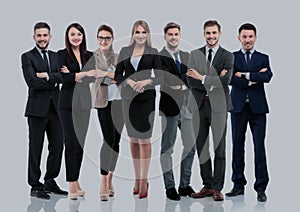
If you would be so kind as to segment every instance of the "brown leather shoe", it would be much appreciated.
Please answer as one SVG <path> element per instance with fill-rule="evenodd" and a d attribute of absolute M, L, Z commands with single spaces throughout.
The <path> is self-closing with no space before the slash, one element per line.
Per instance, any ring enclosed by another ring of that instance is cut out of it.
<path fill-rule="evenodd" d="M 224 199 L 224 197 L 220 190 L 215 190 L 213 195 L 213 199 L 216 201 L 223 201 Z"/>
<path fill-rule="evenodd" d="M 212 189 L 210 189 L 203 187 L 199 192 L 191 194 L 191 197 L 196 198 L 202 198 L 210 196 L 213 196 L 214 192 Z"/>

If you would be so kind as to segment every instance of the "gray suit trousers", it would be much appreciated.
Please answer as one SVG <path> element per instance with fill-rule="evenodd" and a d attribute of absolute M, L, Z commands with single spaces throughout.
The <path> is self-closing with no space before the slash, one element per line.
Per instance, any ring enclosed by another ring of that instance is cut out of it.
<path fill-rule="evenodd" d="M 173 171 L 172 156 L 177 134 L 177 127 L 180 129 L 183 148 L 180 163 L 180 182 L 179 186 L 183 188 L 190 184 L 191 170 L 194 158 L 195 152 L 195 139 L 193 131 L 192 122 L 192 115 L 189 109 L 185 107 L 183 107 L 180 113 L 176 116 L 169 116 L 162 118 L 162 125 L 163 133 L 161 143 L 161 153 L 160 158 L 161 166 L 163 173 L 163 177 L 166 190 L 175 186 Z"/>

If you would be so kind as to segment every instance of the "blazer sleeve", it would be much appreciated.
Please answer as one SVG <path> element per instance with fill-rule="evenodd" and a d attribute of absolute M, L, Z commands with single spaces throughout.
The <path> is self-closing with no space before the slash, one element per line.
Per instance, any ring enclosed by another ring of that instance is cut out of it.
<path fill-rule="evenodd" d="M 62 66 L 61 63 L 60 57 L 57 53 L 53 53 L 56 54 L 52 57 L 55 57 L 55 63 L 54 67 L 52 67 L 51 71 L 48 73 L 49 79 L 48 81 L 51 83 L 62 83 L 62 74 L 60 70 L 61 66 Z"/>
<path fill-rule="evenodd" d="M 190 88 L 199 89 L 199 90 L 206 91 L 206 90 L 201 80 L 195 79 L 191 77 L 187 76 L 187 82 Z M 191 54 L 188 61 L 188 70 L 191 69 L 199 70 L 198 69 L 200 68 L 198 67 L 197 67 L 195 59 L 196 55 L 195 57 L 195 52 L 191 52 Z"/>
<path fill-rule="evenodd" d="M 273 74 L 270 67 L 269 61 L 269 57 L 267 55 L 263 55 L 262 60 L 263 60 L 262 67 L 263 68 L 267 68 L 267 71 L 263 72 L 250 72 L 250 81 L 260 83 L 266 83 L 270 82 L 271 78 L 272 78 Z"/>
<path fill-rule="evenodd" d="M 69 69 L 70 73 L 62 73 L 62 82 L 65 83 L 75 83 L 75 75 L 76 73 L 71 70 L 70 69 L 70 68 L 68 64 L 68 56 L 66 52 L 67 51 L 61 50 L 63 51 L 59 51 L 58 53 L 60 56 L 60 60 L 61 62 L 59 63 L 63 66 L 65 66 Z"/>
<path fill-rule="evenodd" d="M 163 75 L 164 75 L 162 70 L 162 66 L 159 54 L 157 49 L 153 49 L 153 61 L 152 65 L 154 72 L 155 76 L 153 77 L 151 77 L 152 83 L 154 86 L 157 85 L 163 84 Z"/>
<path fill-rule="evenodd" d="M 27 54 L 23 54 L 21 57 L 22 69 L 25 80 L 28 87 L 34 89 L 47 90 L 51 90 L 55 88 L 54 84 L 44 79 L 38 78 L 36 75 L 36 71 L 33 66 L 31 61 Z"/>
<path fill-rule="evenodd" d="M 119 54 L 116 67 L 115 72 L 114 80 L 115 80 L 117 84 L 120 84 L 126 79 L 124 75 L 125 68 L 124 64 L 125 54 L 125 50 L 126 49 L 122 48 Z"/>
<path fill-rule="evenodd" d="M 232 53 L 226 52 L 224 56 L 224 65 L 220 69 L 218 74 L 218 70 L 212 70 L 215 71 L 217 76 L 207 75 L 205 78 L 204 85 L 219 87 L 228 86 L 231 80 L 233 72 L 234 58 Z M 223 76 L 221 76 L 219 75 L 223 69 L 227 69 L 227 73 Z"/>

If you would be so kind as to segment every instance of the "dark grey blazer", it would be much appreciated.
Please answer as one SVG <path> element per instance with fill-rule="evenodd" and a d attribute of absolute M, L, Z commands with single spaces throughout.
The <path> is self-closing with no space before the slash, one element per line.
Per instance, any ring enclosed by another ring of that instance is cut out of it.
<path fill-rule="evenodd" d="M 197 80 L 187 76 L 187 80 L 190 87 L 193 95 L 190 95 L 189 100 L 189 107 L 192 109 L 198 109 L 201 105 L 204 97 L 206 93 L 208 94 L 212 110 L 215 112 L 229 111 L 232 107 L 231 101 L 229 97 L 229 84 L 232 76 L 233 70 L 234 59 L 233 54 L 226 50 L 220 46 L 216 53 L 212 62 L 212 66 L 208 69 L 206 64 L 206 57 L 205 46 L 203 47 L 192 51 L 188 63 L 188 67 L 196 70 L 202 75 L 206 75 L 203 85 L 201 80 Z M 228 71 L 226 75 L 221 77 L 220 74 L 223 69 L 225 69 Z M 192 98 L 194 97 L 196 101 Z"/>

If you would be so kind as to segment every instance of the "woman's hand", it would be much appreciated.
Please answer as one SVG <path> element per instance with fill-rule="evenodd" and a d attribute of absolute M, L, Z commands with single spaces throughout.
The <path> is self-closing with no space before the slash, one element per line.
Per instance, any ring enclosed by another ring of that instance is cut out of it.
<path fill-rule="evenodd" d="M 70 72 L 67 67 L 63 65 L 61 69 L 61 72 L 64 73 L 70 73 Z"/>
<path fill-rule="evenodd" d="M 143 88 L 147 85 L 148 85 L 152 84 L 152 80 L 148 79 L 144 80 L 135 82 L 137 83 L 133 86 L 133 90 L 140 93 L 143 93 L 145 89 Z"/>

